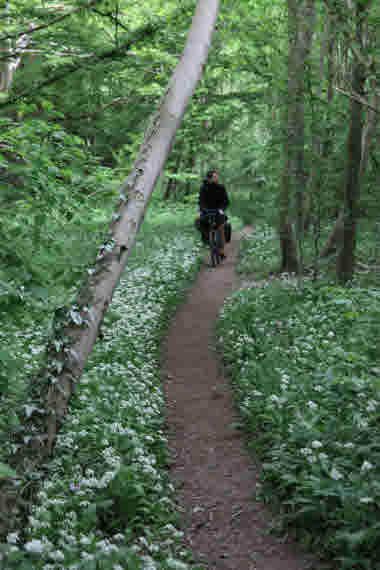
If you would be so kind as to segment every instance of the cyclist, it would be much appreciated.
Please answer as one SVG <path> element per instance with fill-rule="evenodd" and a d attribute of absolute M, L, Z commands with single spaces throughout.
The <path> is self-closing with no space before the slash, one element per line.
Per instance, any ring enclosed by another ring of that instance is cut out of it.
<path fill-rule="evenodd" d="M 224 211 L 229 206 L 229 198 L 225 186 L 218 183 L 218 174 L 215 169 L 211 169 L 207 174 L 206 180 L 205 178 L 200 189 L 199 197 L 200 219 L 200 229 L 202 234 L 202 238 L 205 243 L 208 242 L 208 235 L 207 218 L 205 215 L 205 210 L 218 210 L 218 217 L 217 219 L 218 229 L 221 241 L 221 246 L 219 252 L 222 259 L 226 257 L 224 249 L 225 245 L 225 236 L 224 225 L 226 218 Z"/>

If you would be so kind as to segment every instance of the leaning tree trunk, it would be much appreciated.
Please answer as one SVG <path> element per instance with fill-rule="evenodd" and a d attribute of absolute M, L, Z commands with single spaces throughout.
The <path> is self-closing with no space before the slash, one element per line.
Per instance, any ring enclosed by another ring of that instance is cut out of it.
<path fill-rule="evenodd" d="M 47 352 L 47 365 L 33 381 L 34 395 L 40 394 L 40 405 L 27 408 L 30 412 L 27 427 L 30 432 L 23 432 L 23 441 L 29 441 L 27 447 L 21 443 L 18 453 L 9 462 L 22 476 L 22 465 L 27 461 L 29 465 L 41 463 L 52 451 L 58 430 L 66 415 L 70 398 L 81 376 L 90 351 L 96 339 L 105 314 L 134 246 L 137 233 L 142 222 L 147 205 L 168 154 L 190 98 L 205 65 L 219 8 L 219 0 L 198 0 L 192 23 L 183 54 L 173 74 L 158 111 L 153 117 L 130 174 L 120 188 L 120 202 L 110 225 L 108 238 L 101 247 L 95 266 L 88 269 L 88 276 L 73 306 L 57 315 L 56 333 Z M 14 479 L 2 480 L 0 500 L 0 513 L 3 529 L 15 506 L 19 487 L 14 486 Z"/>

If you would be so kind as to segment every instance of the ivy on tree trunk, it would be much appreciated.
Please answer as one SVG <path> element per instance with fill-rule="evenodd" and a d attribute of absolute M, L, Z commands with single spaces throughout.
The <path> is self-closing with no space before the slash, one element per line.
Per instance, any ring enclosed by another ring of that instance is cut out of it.
<path fill-rule="evenodd" d="M 146 208 L 167 157 L 184 114 L 186 106 L 202 73 L 207 57 L 219 9 L 219 0 L 198 0 L 191 26 L 182 56 L 174 71 L 158 110 L 153 116 L 130 174 L 120 188 L 120 201 L 113 215 L 107 238 L 101 247 L 95 265 L 88 269 L 88 274 L 73 306 L 57 313 L 55 337 L 51 340 L 46 356 L 46 365 L 33 380 L 31 391 L 40 398 L 39 406 L 34 406 L 27 423 L 30 428 L 30 436 L 26 445 L 21 444 L 17 454 L 9 461 L 21 477 L 25 463 L 36 465 L 44 461 L 52 452 L 58 430 L 65 418 L 70 398 L 81 376 L 90 351 L 97 338 L 103 319 L 135 243 L 137 234 L 143 220 Z M 1 527 L 5 530 L 20 497 L 13 479 L 2 479 L 0 502 Z"/>

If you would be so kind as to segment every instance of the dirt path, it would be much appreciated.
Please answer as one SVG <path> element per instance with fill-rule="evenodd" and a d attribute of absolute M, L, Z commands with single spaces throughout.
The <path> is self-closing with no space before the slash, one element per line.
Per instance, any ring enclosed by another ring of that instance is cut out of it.
<path fill-rule="evenodd" d="M 228 259 L 215 270 L 205 266 L 170 326 L 165 352 L 164 370 L 167 380 L 165 387 L 168 416 L 169 446 L 173 459 L 170 471 L 172 480 L 177 490 L 179 508 L 183 512 L 185 539 L 195 558 L 206 570 L 305 570 L 315 567 L 309 557 L 297 551 L 291 543 L 269 534 L 271 517 L 264 505 L 254 499 L 259 467 L 248 457 L 241 435 L 232 425 L 237 420 L 228 379 L 224 379 L 220 360 L 215 349 L 214 329 L 217 316 L 225 298 L 239 287 L 239 280 L 234 270 L 238 254 L 239 236 L 235 236 L 228 249 Z"/>

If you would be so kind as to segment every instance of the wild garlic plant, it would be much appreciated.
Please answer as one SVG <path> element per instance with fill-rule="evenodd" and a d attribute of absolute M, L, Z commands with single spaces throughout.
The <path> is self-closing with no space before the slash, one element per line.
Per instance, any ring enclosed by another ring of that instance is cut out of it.
<path fill-rule="evenodd" d="M 170 317 L 199 266 L 199 248 L 192 235 L 183 233 L 155 243 L 149 254 L 145 247 L 142 260 L 137 254 L 115 293 L 103 327 L 104 339 L 95 345 L 77 390 L 70 404 L 69 414 L 58 436 L 54 457 L 37 476 L 41 477 L 41 486 L 25 526 L 8 534 L 7 543 L 0 546 L 1 569 L 21 568 L 37 570 L 75 570 L 83 568 L 161 570 L 190 568 L 189 555 L 182 545 L 172 487 L 167 476 L 167 444 L 164 426 L 164 403 L 160 372 L 160 342 Z"/>
<path fill-rule="evenodd" d="M 239 400 L 240 411 L 248 432 L 253 435 L 249 443 L 264 461 L 260 498 L 273 502 L 275 495 L 284 505 L 284 523 L 296 524 L 306 544 L 313 544 L 333 558 L 340 568 L 374 568 L 378 561 L 380 498 L 380 349 L 380 290 L 354 284 L 349 288 L 343 288 L 331 283 L 314 283 L 306 279 L 302 288 L 297 288 L 297 281 L 289 275 L 241 290 L 225 302 L 218 325 L 218 334 Z M 256 232 L 251 244 L 252 251 L 264 248 L 268 238 L 268 231 Z"/>

